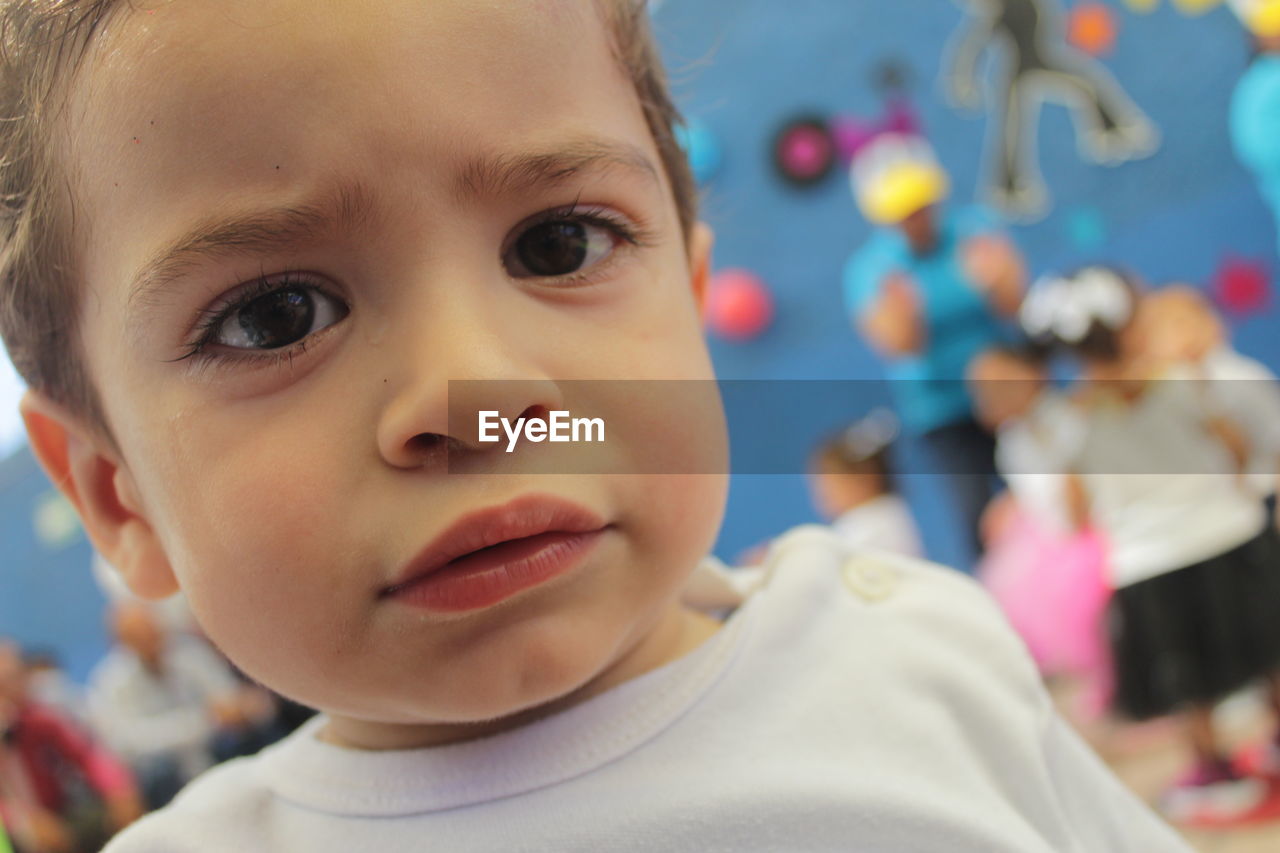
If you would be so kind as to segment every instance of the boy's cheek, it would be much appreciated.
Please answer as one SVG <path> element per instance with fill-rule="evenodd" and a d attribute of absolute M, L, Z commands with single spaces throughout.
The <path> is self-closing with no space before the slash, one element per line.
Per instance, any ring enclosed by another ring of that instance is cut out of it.
<path fill-rule="evenodd" d="M 636 547 L 647 552 L 648 559 L 658 559 L 677 568 L 690 568 L 710 550 L 722 519 L 728 492 L 728 475 L 724 473 L 670 474 L 628 478 L 626 503 L 635 513 Z"/>
<path fill-rule="evenodd" d="M 157 521 L 173 552 L 171 559 L 184 585 L 202 584 L 211 578 L 263 592 L 273 583 L 286 582 L 296 564 L 339 544 L 331 539 L 339 531 L 351 531 L 352 515 L 335 496 L 352 493 L 349 479 L 334 462 L 334 454 L 319 451 L 327 444 L 286 440 L 290 434 L 247 430 L 230 440 L 212 430 L 180 429 L 163 440 L 155 442 L 149 503 L 162 517 Z M 324 565 L 312 562 L 310 572 L 323 573 Z"/>

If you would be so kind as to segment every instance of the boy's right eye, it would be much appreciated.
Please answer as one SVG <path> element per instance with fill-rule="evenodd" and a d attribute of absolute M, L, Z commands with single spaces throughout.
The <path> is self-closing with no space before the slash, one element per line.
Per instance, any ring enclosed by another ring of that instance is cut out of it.
<path fill-rule="evenodd" d="M 191 354 L 201 353 L 212 346 L 249 353 L 284 350 L 343 320 L 351 310 L 345 303 L 310 283 L 293 280 L 268 280 L 264 279 L 235 295 L 227 303 L 210 310 L 200 325 L 199 339 Z"/>

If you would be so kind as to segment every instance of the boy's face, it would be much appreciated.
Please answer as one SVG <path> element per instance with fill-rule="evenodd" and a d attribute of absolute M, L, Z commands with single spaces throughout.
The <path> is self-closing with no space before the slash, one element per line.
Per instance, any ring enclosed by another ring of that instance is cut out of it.
<path fill-rule="evenodd" d="M 440 464 L 450 379 L 518 379 L 452 403 L 515 417 L 534 407 L 562 408 L 561 379 L 710 379 L 694 292 L 704 270 L 707 240 L 695 238 L 691 261 L 655 145 L 592 5 L 573 0 L 508 3 L 455 0 L 336 3 L 311 0 L 200 0 L 123 13 L 100 36 L 73 93 L 64 159 L 71 166 L 78 209 L 86 358 L 119 448 L 111 483 L 120 505 L 100 512 L 121 529 L 112 558 L 138 588 L 163 589 L 170 567 L 208 634 L 251 676 L 303 702 L 355 719 L 408 724 L 492 719 L 560 697 L 622 666 L 674 619 L 676 590 L 714 537 L 726 494 L 724 476 L 536 476 L 501 445 L 470 450 L 472 476 L 449 475 Z M 533 495 L 568 500 L 600 523 L 567 570 L 494 604 L 451 610 L 386 594 L 430 543 L 462 517 Z M 655 427 L 649 439 L 661 453 L 671 438 Z M 642 412 L 659 428 L 670 412 Z"/>

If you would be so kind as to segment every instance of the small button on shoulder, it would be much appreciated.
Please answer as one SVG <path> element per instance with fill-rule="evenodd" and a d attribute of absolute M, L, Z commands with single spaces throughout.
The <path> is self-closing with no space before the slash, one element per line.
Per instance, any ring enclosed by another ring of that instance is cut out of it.
<path fill-rule="evenodd" d="M 877 559 L 865 556 L 855 556 L 844 562 L 842 573 L 845 584 L 854 594 L 868 602 L 877 602 L 885 600 L 892 595 L 897 586 L 898 579 L 897 572 L 894 568 Z"/>

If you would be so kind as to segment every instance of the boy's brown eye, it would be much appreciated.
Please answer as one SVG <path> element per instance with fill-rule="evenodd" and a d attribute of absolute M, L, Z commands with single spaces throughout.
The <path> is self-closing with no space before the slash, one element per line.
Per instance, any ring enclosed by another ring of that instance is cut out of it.
<path fill-rule="evenodd" d="M 578 219 L 558 219 L 535 224 L 522 233 L 508 251 L 504 263 L 511 274 L 517 277 L 558 277 L 570 275 L 591 267 L 603 260 L 614 250 L 619 238 L 605 226 Z"/>
<path fill-rule="evenodd" d="M 315 288 L 296 286 L 283 287 L 251 298 L 230 310 L 215 328 L 212 343 L 236 349 L 255 350 L 279 349 L 294 343 L 337 322 L 346 316 L 347 310 L 345 306 Z"/>

